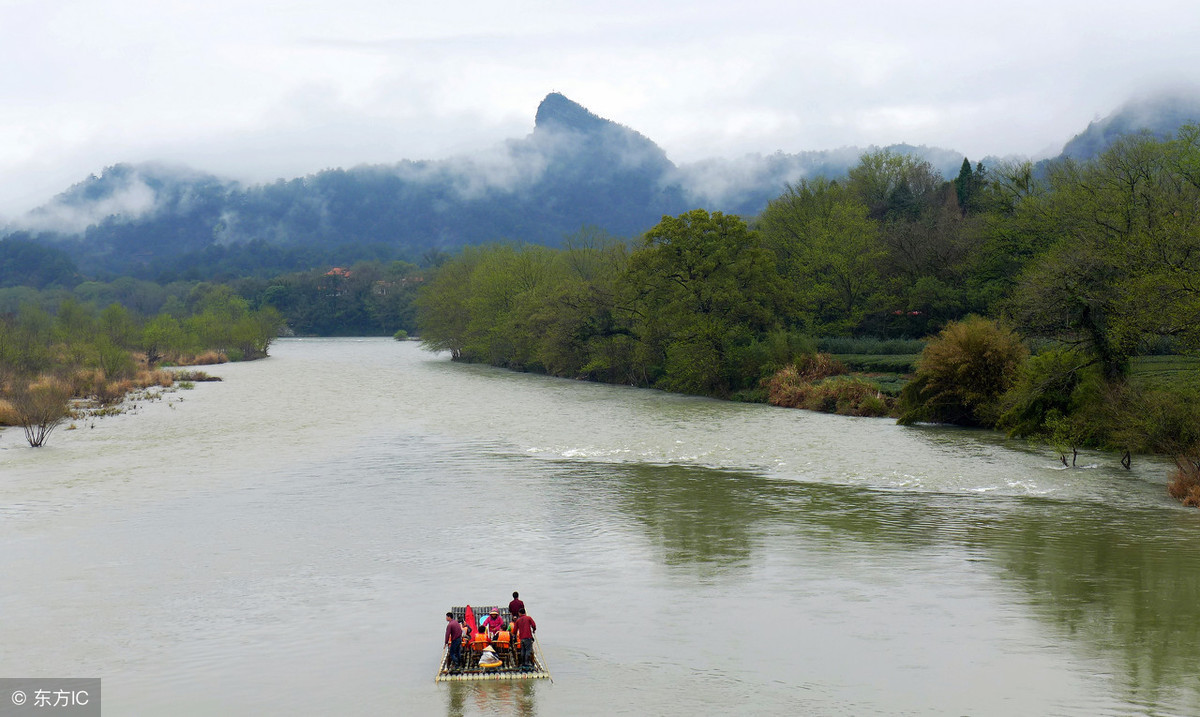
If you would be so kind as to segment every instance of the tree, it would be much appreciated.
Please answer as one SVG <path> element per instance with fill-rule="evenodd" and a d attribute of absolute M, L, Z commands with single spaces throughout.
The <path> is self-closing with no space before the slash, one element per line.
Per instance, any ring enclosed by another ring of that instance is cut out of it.
<path fill-rule="evenodd" d="M 1200 347 L 1200 289 L 1195 282 L 1195 266 L 1200 253 L 1200 216 L 1195 209 L 1200 199 L 1200 183 L 1192 167 L 1200 166 L 1200 131 L 1184 127 L 1177 139 L 1165 143 L 1145 134 L 1124 137 L 1093 161 L 1082 164 L 1066 161 L 1051 170 L 1049 193 L 1023 200 L 1018 211 L 1036 231 L 1054 242 L 1024 272 L 1008 308 L 1017 323 L 1032 334 L 1053 337 L 1083 348 L 1099 362 L 1108 381 L 1121 379 L 1139 345 L 1154 337 L 1172 337 L 1187 345 Z"/>
<path fill-rule="evenodd" d="M 797 318 L 804 315 L 816 330 L 837 334 L 850 332 L 859 324 L 866 312 L 880 302 L 882 290 L 878 267 L 884 255 L 878 224 L 869 218 L 866 205 L 842 185 L 821 179 L 789 185 L 783 195 L 769 203 L 757 225 L 764 237 L 764 244 L 775 253 L 779 273 L 786 279 L 792 305 L 800 308 Z"/>
<path fill-rule="evenodd" d="M 979 213 L 985 208 L 985 193 L 988 180 L 982 161 L 973 169 L 968 159 L 964 157 L 959 173 L 953 182 L 958 203 L 963 217 Z"/>
<path fill-rule="evenodd" d="M 420 330 L 424 348 L 433 351 L 449 351 L 455 360 L 464 358 L 464 349 L 468 342 L 467 330 L 472 317 L 468 303 L 473 287 L 473 275 L 484 256 L 485 249 L 480 247 L 465 247 L 460 253 L 442 263 L 433 278 L 423 286 L 416 300 Z"/>
<path fill-rule="evenodd" d="M 140 348 L 145 352 L 147 363 L 153 365 L 162 360 L 166 355 L 184 350 L 186 342 L 186 336 L 178 321 L 169 314 L 163 313 L 150 320 L 142 330 Z"/>
<path fill-rule="evenodd" d="M 53 377 L 46 377 L 25 384 L 14 392 L 11 402 L 26 439 L 31 447 L 41 447 L 53 430 L 70 415 L 69 402 L 71 395 L 70 388 L 65 382 Z"/>
<path fill-rule="evenodd" d="M 786 308 L 785 286 L 775 268 L 775 257 L 764 247 L 760 235 L 735 216 L 698 209 L 675 217 L 667 217 L 644 235 L 641 246 L 630 256 L 629 279 L 633 292 L 633 330 L 638 339 L 644 365 L 656 367 L 649 372 L 656 384 L 669 390 L 723 396 L 740 387 L 743 379 L 731 369 L 735 350 L 775 327 Z"/>
<path fill-rule="evenodd" d="M 969 426 L 993 426 L 999 411 L 998 398 L 1012 385 L 1021 364 L 1029 353 L 1016 333 L 990 320 L 973 316 L 950 324 L 928 343 L 919 360 L 913 380 L 901 392 L 901 423 L 935 422 Z"/>
<path fill-rule="evenodd" d="M 848 186 L 867 207 L 871 217 L 878 220 L 911 220 L 919 217 L 926 208 L 937 202 L 936 195 L 943 182 L 942 177 L 928 162 L 907 154 L 900 154 L 890 150 L 876 150 L 862 155 L 857 165 L 848 171 Z"/>

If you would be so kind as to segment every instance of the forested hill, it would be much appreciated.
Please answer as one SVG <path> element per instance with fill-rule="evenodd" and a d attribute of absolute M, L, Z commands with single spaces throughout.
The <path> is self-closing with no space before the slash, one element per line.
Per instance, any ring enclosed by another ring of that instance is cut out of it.
<path fill-rule="evenodd" d="M 1200 120 L 1200 95 L 1160 94 L 1127 103 L 1108 116 L 1091 122 L 1086 129 L 1066 143 L 1061 156 L 1080 161 L 1089 160 L 1101 154 L 1120 136 L 1147 130 L 1158 139 L 1168 138 L 1183 124 Z"/>
<path fill-rule="evenodd" d="M 403 258 L 415 262 L 432 250 L 451 251 L 465 245 L 503 240 L 558 245 L 564 237 L 590 225 L 616 236 L 636 236 L 667 216 L 700 206 L 746 215 L 756 214 L 789 183 L 806 176 L 843 174 L 861 155 L 859 148 L 715 160 L 677 167 L 653 141 L 635 131 L 594 114 L 560 94 L 551 93 L 538 106 L 533 132 L 480 154 L 435 161 L 415 161 L 327 170 L 306 177 L 248 186 L 191 170 L 152 164 L 114 166 L 75 185 L 10 228 L 6 235 L 56 246 L 93 274 L 130 274 L 154 279 L 203 278 L 213 275 L 269 274 L 352 260 Z M 949 151 L 899 146 L 898 151 L 919 153 L 945 172 L 956 171 L 962 155 Z"/>
<path fill-rule="evenodd" d="M 746 216 L 756 215 L 791 183 L 803 178 L 844 176 L 864 152 L 859 148 L 751 156 L 675 165 L 649 137 L 594 114 L 560 94 L 551 93 L 538 106 L 532 133 L 481 153 L 456 158 L 326 170 L 306 177 L 249 186 L 185 168 L 151 164 L 112 166 L 74 186 L 0 233 L 1 238 L 58 249 L 90 277 L 129 275 L 158 280 L 269 275 L 367 259 L 420 261 L 431 254 L 474 244 L 505 240 L 554 246 L 588 226 L 622 237 L 639 235 L 664 217 L 698 207 Z M 951 150 L 895 144 L 887 149 L 924 159 L 949 179 L 957 174 L 964 156 Z M 1094 124 L 1072 142 L 1077 146 L 1111 143 L 1111 134 L 1130 123 Z"/>

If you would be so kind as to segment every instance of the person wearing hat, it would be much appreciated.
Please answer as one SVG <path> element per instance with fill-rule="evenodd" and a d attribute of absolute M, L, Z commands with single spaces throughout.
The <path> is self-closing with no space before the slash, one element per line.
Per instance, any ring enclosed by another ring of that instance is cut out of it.
<path fill-rule="evenodd" d="M 498 633 L 504 629 L 504 622 L 499 613 L 498 608 L 492 608 L 488 616 L 484 621 L 482 627 L 486 630 L 488 639 L 493 640 Z"/>

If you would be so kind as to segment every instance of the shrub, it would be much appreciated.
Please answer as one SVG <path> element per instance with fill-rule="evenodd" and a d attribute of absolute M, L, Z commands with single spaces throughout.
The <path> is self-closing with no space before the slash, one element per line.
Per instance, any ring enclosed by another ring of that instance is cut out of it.
<path fill-rule="evenodd" d="M 204 371 L 198 370 L 183 370 L 172 373 L 166 372 L 175 380 L 197 382 L 207 382 L 222 381 L 220 377 L 211 375 Z M 168 386 L 171 384 L 162 384 Z"/>
<path fill-rule="evenodd" d="M 970 426 L 993 426 L 999 414 L 999 397 L 1011 386 L 1028 351 L 1016 334 L 993 321 L 972 315 L 961 321 L 950 323 L 924 348 L 913 380 L 901 392 L 901 423 L 934 422 Z"/>
<path fill-rule="evenodd" d="M 401 329 L 397 330 L 393 336 L 394 339 L 398 341 L 402 341 L 407 340 L 408 336 L 407 331 Z"/>
<path fill-rule="evenodd" d="M 1172 497 L 1181 502 L 1186 506 L 1200 507 L 1200 465 L 1191 461 L 1184 461 L 1179 463 L 1176 469 L 1172 474 L 1168 487 L 1168 492 Z"/>
<path fill-rule="evenodd" d="M 92 395 L 97 403 L 104 406 L 120 403 L 128 393 L 134 389 L 134 384 L 131 380 L 126 379 L 117 381 L 109 381 L 104 383 L 95 390 Z"/>
<path fill-rule="evenodd" d="M 42 446 L 53 430 L 69 416 L 70 386 L 66 381 L 53 377 L 43 377 L 19 388 L 10 399 L 17 418 L 17 423 L 22 426 L 26 439 L 32 448 Z"/>
<path fill-rule="evenodd" d="M 19 420 L 15 409 L 12 403 L 7 400 L 0 399 L 0 426 L 12 426 L 19 425 Z"/>
<path fill-rule="evenodd" d="M 768 403 L 778 406 L 857 416 L 886 416 L 892 413 L 893 401 L 869 382 L 859 378 L 844 376 L 845 368 L 826 354 L 812 356 L 804 367 L 788 366 L 764 382 L 768 395 Z"/>
<path fill-rule="evenodd" d="M 1008 432 L 1009 436 L 1036 437 L 1044 434 L 1048 427 L 1048 419 L 1070 413 L 1073 395 L 1080 383 L 1084 371 L 1089 368 L 1089 361 L 1076 350 L 1055 348 L 1031 357 L 1021 365 L 1012 385 L 999 400 L 1001 414 L 998 419 L 997 427 Z"/>
<path fill-rule="evenodd" d="M 831 376 L 846 374 L 846 367 L 828 354 L 810 354 L 802 356 L 792 364 L 781 369 L 765 381 L 769 404 L 787 407 L 810 407 L 805 405 L 807 398 L 813 391 L 813 385 Z"/>

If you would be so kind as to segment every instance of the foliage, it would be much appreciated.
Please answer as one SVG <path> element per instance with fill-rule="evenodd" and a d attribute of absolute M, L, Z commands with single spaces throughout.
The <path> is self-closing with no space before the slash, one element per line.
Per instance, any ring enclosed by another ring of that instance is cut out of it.
<path fill-rule="evenodd" d="M 1001 414 L 996 426 L 1014 436 L 1033 438 L 1046 435 L 1049 426 L 1071 412 L 1075 393 L 1083 377 L 1083 372 L 1093 367 L 1093 362 L 1079 351 L 1069 348 L 1046 351 L 1032 357 L 1021 365 L 1013 384 L 1001 399 Z"/>
<path fill-rule="evenodd" d="M 933 422 L 972 426 L 994 426 L 998 411 L 998 399 L 1012 383 L 1028 352 L 1018 336 L 1009 329 L 981 317 L 968 317 L 962 321 L 950 324 L 929 342 L 922 354 L 913 381 L 907 385 L 901 395 L 901 423 Z"/>
<path fill-rule="evenodd" d="M 1024 202 L 1017 217 L 1052 242 L 1025 270 L 1008 307 L 1016 321 L 1032 334 L 1051 336 L 1074 344 L 1096 357 L 1109 381 L 1125 375 L 1137 347 L 1153 337 L 1172 336 L 1185 347 L 1200 347 L 1200 289 L 1192 280 L 1200 246 L 1200 126 L 1182 127 L 1177 138 L 1163 142 L 1146 135 L 1127 136 L 1093 161 L 1081 164 L 1067 161 L 1051 169 L 1048 192 Z"/>
<path fill-rule="evenodd" d="M 64 417 L 71 399 L 89 400 L 102 405 L 118 402 L 137 386 L 170 384 L 174 379 L 168 374 L 150 370 L 159 361 L 193 362 L 206 356 L 213 360 L 242 359 L 264 356 L 282 324 L 278 312 L 270 307 L 254 310 L 226 286 L 199 285 L 190 293 L 182 322 L 166 312 L 147 319 L 121 305 L 112 304 L 100 310 L 69 295 L 62 298 L 52 313 L 36 305 L 23 305 L 14 316 L 0 316 L 0 402 L 9 408 L 5 413 L 22 426 L 31 445 L 40 447 Z"/>
<path fill-rule="evenodd" d="M 723 396 L 757 381 L 758 376 L 739 374 L 734 370 L 742 349 L 779 326 L 779 316 L 786 311 L 785 285 L 775 270 L 775 261 L 757 234 L 738 217 L 698 210 L 675 217 L 666 217 L 643 237 L 642 245 L 629 256 L 628 282 L 635 293 L 632 304 L 633 330 L 648 361 L 653 363 L 652 381 L 661 388 L 689 393 Z"/>
<path fill-rule="evenodd" d="M 53 286 L 66 287 L 73 285 L 78 274 L 78 270 L 66 253 L 59 249 L 34 241 L 26 234 L 20 233 L 0 240 L 0 287 L 28 286 L 40 289 Z"/>
<path fill-rule="evenodd" d="M 806 322 L 823 331 L 846 332 L 857 326 L 867 311 L 879 305 L 881 281 L 879 269 L 885 250 L 879 239 L 879 225 L 868 216 L 868 206 L 855 194 L 836 182 L 819 179 L 789 186 L 783 195 L 768 204 L 757 224 L 764 237 L 764 244 L 775 254 L 777 271 L 786 280 L 796 314 L 785 319 Z"/>
<path fill-rule="evenodd" d="M 257 286 L 247 287 L 245 294 L 253 303 L 274 307 L 279 311 L 293 332 L 300 335 L 393 335 L 400 330 L 411 332 L 416 329 L 414 301 L 418 289 L 424 281 L 425 271 L 412 264 L 396 261 L 386 264 L 375 262 L 360 262 L 348 267 L 334 267 L 278 276 Z"/>

